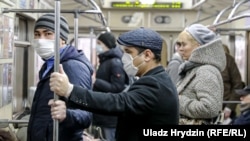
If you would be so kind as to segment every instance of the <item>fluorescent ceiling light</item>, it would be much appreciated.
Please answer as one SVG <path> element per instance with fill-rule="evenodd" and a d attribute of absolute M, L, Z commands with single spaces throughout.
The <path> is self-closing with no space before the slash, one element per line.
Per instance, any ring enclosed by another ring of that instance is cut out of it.
<path fill-rule="evenodd" d="M 147 4 L 151 5 L 155 3 L 155 0 L 138 0 L 142 3 L 140 4 Z"/>

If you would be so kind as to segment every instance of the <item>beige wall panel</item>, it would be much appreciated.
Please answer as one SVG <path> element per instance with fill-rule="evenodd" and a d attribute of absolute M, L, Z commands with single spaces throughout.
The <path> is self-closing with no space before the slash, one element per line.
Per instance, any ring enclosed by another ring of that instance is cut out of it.
<path fill-rule="evenodd" d="M 180 12 L 161 12 L 155 11 L 150 14 L 149 22 L 150 27 L 154 28 L 155 29 L 163 30 L 167 30 L 171 31 L 181 29 L 179 28 L 183 28 L 185 20 L 184 14 Z M 161 22 L 165 22 L 166 23 L 161 23 Z M 160 23 L 157 23 L 158 22 Z"/>
<path fill-rule="evenodd" d="M 117 11 L 109 11 L 107 16 L 105 17 L 108 17 L 108 22 L 111 29 L 119 29 L 123 30 L 125 29 L 129 30 L 130 29 L 139 27 L 144 26 L 145 26 L 145 19 L 147 15 L 145 12 L 141 11 L 136 11 L 121 10 Z M 129 23 L 127 23 L 123 22 L 123 20 L 124 16 L 128 16 L 126 17 L 132 16 L 132 17 Z"/>

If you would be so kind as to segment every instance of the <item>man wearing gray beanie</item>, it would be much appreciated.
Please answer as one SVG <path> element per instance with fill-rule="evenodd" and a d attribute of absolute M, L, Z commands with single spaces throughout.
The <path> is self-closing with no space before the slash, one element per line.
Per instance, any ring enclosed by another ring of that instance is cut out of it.
<path fill-rule="evenodd" d="M 54 27 L 55 23 L 54 21 L 55 15 L 53 14 L 45 14 L 38 18 L 35 24 L 34 31 L 34 41 L 32 46 L 38 55 L 45 61 L 39 72 L 39 81 L 35 93 L 32 104 L 31 113 L 29 120 L 28 128 L 27 133 L 27 141 L 52 141 L 53 137 L 53 118 L 59 121 L 59 141 L 83 141 L 82 135 L 84 129 L 89 127 L 89 126 L 92 121 L 92 114 L 86 111 L 74 108 L 73 106 L 68 104 L 56 109 L 54 107 L 58 103 L 53 103 L 54 93 L 50 90 L 49 83 L 50 74 L 54 71 L 54 54 L 56 50 L 54 49 L 55 43 L 55 31 Z M 78 50 L 74 47 L 70 45 L 66 44 L 68 37 L 69 31 L 69 27 L 67 22 L 65 18 L 61 16 L 60 19 L 60 46 L 58 51 L 60 52 L 60 64 L 64 69 L 66 74 L 69 75 L 69 80 L 73 83 L 82 87 L 89 89 L 91 89 L 92 84 L 92 80 L 93 68 L 90 62 L 84 54 L 82 50 Z M 52 110 L 58 114 L 56 115 L 50 114 Z M 66 101 L 66 99 L 60 98 L 61 100 Z M 62 110 L 61 112 L 57 110 Z"/>
<path fill-rule="evenodd" d="M 37 22 L 36 20 L 34 31 L 35 30 L 42 27 L 43 28 L 45 28 L 53 32 L 55 32 L 55 18 L 54 14 L 46 14 L 38 18 Z M 69 26 L 66 19 L 62 16 L 60 18 L 60 38 L 66 42 L 67 42 L 68 38 L 69 30 Z"/>

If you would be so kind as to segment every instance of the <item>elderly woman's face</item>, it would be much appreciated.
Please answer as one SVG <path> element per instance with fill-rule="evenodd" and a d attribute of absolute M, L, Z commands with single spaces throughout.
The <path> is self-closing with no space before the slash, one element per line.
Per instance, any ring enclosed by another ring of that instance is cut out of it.
<path fill-rule="evenodd" d="M 184 31 L 180 33 L 178 37 L 177 44 L 179 46 L 179 50 L 178 51 L 182 57 L 184 61 L 185 60 L 189 60 L 189 59 L 191 55 L 192 51 L 198 47 L 199 47 L 199 44 L 193 39 L 191 35 Z"/>

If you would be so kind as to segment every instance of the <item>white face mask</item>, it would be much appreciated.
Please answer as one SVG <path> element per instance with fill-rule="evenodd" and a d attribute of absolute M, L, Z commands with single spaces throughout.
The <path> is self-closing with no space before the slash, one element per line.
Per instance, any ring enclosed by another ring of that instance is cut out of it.
<path fill-rule="evenodd" d="M 134 66 L 133 61 L 138 55 L 136 57 L 132 58 L 132 56 L 130 54 L 126 53 L 124 53 L 122 57 L 123 67 L 126 73 L 130 76 L 134 76 L 136 75 L 138 71 L 138 67 L 140 67 L 143 63 L 143 62 L 139 65 L 136 67 Z"/>
<path fill-rule="evenodd" d="M 33 46 L 39 56 L 44 59 L 47 60 L 53 56 L 54 56 L 54 46 L 55 42 L 54 40 L 42 39 L 35 39 L 33 43 Z"/>
<path fill-rule="evenodd" d="M 104 52 L 104 50 L 102 46 L 103 45 L 96 44 L 96 50 L 97 54 L 100 54 Z"/>

